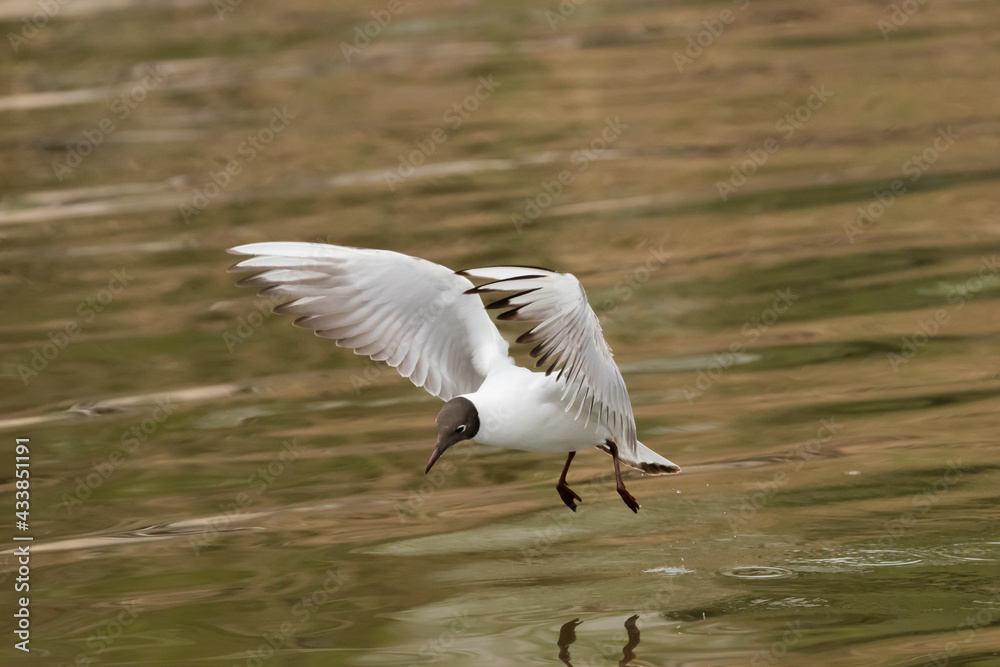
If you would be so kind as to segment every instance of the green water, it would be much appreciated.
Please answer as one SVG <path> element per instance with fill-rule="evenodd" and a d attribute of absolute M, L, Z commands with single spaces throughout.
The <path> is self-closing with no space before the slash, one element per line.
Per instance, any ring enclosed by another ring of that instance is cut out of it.
<path fill-rule="evenodd" d="M 579 3 L 386 3 L 67 3 L 33 32 L 21 18 L 42 10 L 31 2 L 0 5 L 0 60 L 0 418 L 5 545 L 0 548 L 5 628 L 0 662 L 21 665 L 1000 665 L 1000 448 L 998 444 L 1000 296 L 1000 6 L 982 1 L 915 5 L 911 14 L 881 3 L 612 3 Z M 580 276 L 626 378 L 641 440 L 683 467 L 681 476 L 626 478 L 643 509 L 634 516 L 615 494 L 609 457 L 595 450 L 577 455 L 569 480 L 584 502 L 574 515 L 554 490 L 563 457 L 471 446 L 450 451 L 426 478 L 438 402 L 389 371 L 269 314 L 272 303 L 234 285 L 228 246 L 266 240 L 301 240 L 395 249 L 459 268 L 507 263 L 546 266 Z M 12 535 L 30 536 L 30 655 L 14 649 L 18 567 Z M 30 438 L 30 528 L 15 528 L 15 441 Z"/>

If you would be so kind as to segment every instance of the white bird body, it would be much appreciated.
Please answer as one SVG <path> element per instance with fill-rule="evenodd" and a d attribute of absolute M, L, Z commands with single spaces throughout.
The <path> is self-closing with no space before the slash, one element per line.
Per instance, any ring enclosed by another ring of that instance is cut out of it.
<path fill-rule="evenodd" d="M 582 417 L 576 418 L 565 410 L 565 401 L 559 400 L 564 388 L 557 382 L 554 375 L 531 371 L 511 363 L 494 364 L 478 392 L 463 395 L 477 407 L 481 424 L 475 439 L 479 443 L 519 450 L 564 453 L 602 444 L 612 436 L 609 429 L 596 420 L 587 421 Z"/>
<path fill-rule="evenodd" d="M 613 455 L 618 492 L 634 512 L 639 507 L 620 480 L 619 461 L 653 475 L 680 472 L 679 467 L 638 442 L 628 391 L 581 284 L 574 276 L 533 267 L 500 266 L 454 272 L 438 264 L 395 252 L 308 243 L 279 242 L 253 244 L 231 248 L 230 253 L 252 255 L 231 267 L 235 271 L 259 271 L 238 284 L 262 288 L 260 294 L 292 298 L 273 310 L 297 316 L 295 323 L 397 369 L 401 375 L 446 402 L 438 416 L 439 440 L 427 470 L 447 448 L 464 439 L 520 450 L 569 454 L 557 488 L 565 504 L 575 511 L 578 498 L 566 485 L 565 477 L 576 450 L 595 446 Z M 539 322 L 516 342 L 537 344 L 531 352 L 538 365 L 551 364 L 543 373 L 515 365 L 507 344 L 485 309 L 502 307 L 501 319 Z M 478 294 L 494 292 L 511 294 L 485 307 Z M 476 287 L 469 277 L 488 281 Z"/>

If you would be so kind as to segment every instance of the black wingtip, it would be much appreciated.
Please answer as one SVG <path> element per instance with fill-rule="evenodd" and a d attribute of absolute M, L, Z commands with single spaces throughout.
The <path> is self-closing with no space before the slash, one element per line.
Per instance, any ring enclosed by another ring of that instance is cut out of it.
<path fill-rule="evenodd" d="M 537 327 L 533 327 L 533 328 L 522 334 L 514 341 L 518 344 L 526 344 L 535 342 L 536 340 L 532 335 Z"/>
<path fill-rule="evenodd" d="M 501 309 L 511 307 L 511 310 L 498 316 L 501 319 L 515 319 L 510 313 L 514 313 L 527 304 L 523 304 L 512 307 L 512 300 L 527 295 L 542 288 L 533 288 L 515 293 L 486 305 L 486 309 Z"/>
<path fill-rule="evenodd" d="M 543 278 L 546 276 L 535 274 L 526 274 L 513 277 L 489 281 L 466 291 L 466 293 L 484 293 L 501 291 L 514 291 L 516 290 L 505 289 L 501 283 L 512 281 Z M 535 291 L 541 287 L 528 290 L 528 292 Z M 467 274 L 456 273 L 468 278 Z"/>
<path fill-rule="evenodd" d="M 519 311 L 524 306 L 518 306 L 502 313 L 498 317 L 499 320 L 510 321 L 519 319 Z"/>
<path fill-rule="evenodd" d="M 640 469 L 648 474 L 677 474 L 683 471 L 678 465 L 666 466 L 661 464 L 641 463 L 640 465 Z"/>
<path fill-rule="evenodd" d="M 235 284 L 239 287 L 259 287 L 260 283 L 254 281 L 258 278 L 263 274 L 259 272 L 249 276 L 247 276 L 239 280 Z"/>

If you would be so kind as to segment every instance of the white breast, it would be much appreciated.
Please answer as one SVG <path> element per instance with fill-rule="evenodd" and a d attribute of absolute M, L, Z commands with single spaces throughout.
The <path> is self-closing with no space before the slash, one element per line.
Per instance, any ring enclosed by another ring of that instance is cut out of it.
<path fill-rule="evenodd" d="M 610 431 L 592 419 L 588 425 L 586 415 L 574 420 L 576 410 L 565 411 L 566 402 L 559 400 L 565 387 L 555 382 L 555 376 L 532 372 L 525 368 L 509 364 L 492 370 L 478 392 L 465 395 L 476 405 L 480 419 L 480 430 L 473 439 L 481 443 L 522 450 L 554 452 L 567 452 L 602 444 L 611 436 Z"/>

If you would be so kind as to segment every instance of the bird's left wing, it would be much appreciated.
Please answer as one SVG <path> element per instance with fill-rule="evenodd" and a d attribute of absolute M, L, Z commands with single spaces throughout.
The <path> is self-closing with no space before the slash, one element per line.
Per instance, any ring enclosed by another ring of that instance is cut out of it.
<path fill-rule="evenodd" d="M 508 346 L 477 298 L 464 293 L 474 285 L 467 279 L 438 264 L 392 251 L 363 249 L 315 243 L 273 242 L 237 246 L 229 253 L 253 256 L 235 263 L 231 271 L 258 271 L 238 284 L 260 288 L 260 294 L 293 299 L 275 308 L 275 312 L 297 316 L 294 324 L 314 330 L 318 336 L 334 339 L 338 345 L 394 366 L 402 376 L 444 400 L 477 390 L 496 361 L 507 360 Z"/>
<path fill-rule="evenodd" d="M 566 385 L 562 395 L 567 411 L 575 409 L 577 418 L 602 419 L 614 435 L 616 444 L 630 454 L 637 449 L 635 424 L 630 401 L 622 375 L 614 361 L 611 349 L 605 340 L 598 318 L 590 306 L 583 287 L 573 275 L 531 267 L 503 266 L 463 270 L 459 274 L 491 281 L 472 289 L 469 293 L 514 292 L 510 295 L 490 304 L 486 308 L 505 309 L 498 319 L 535 321 L 540 323 L 517 339 L 517 343 L 536 343 L 530 353 L 536 360 L 536 367 L 548 365 L 546 374 L 558 373 L 557 380 Z"/>

